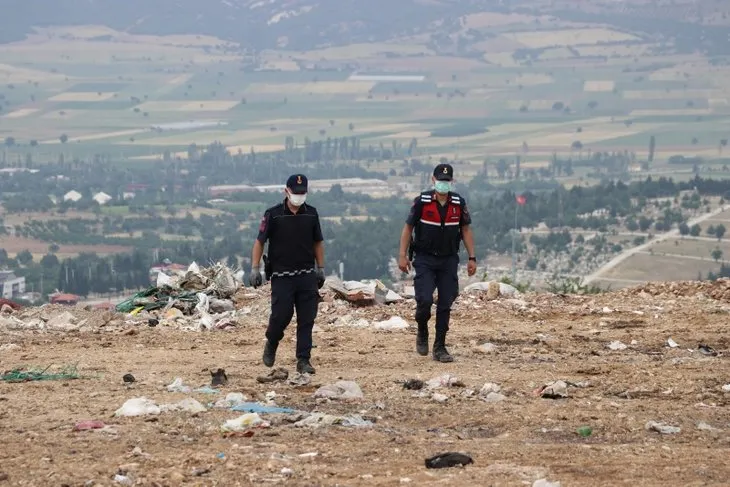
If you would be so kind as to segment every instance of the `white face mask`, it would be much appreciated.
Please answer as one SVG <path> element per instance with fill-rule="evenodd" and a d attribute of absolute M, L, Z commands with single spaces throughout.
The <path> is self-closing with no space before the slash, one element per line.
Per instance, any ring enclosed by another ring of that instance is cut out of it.
<path fill-rule="evenodd" d="M 293 206 L 298 207 L 305 203 L 306 199 L 306 194 L 295 194 L 287 193 L 287 198 L 288 196 L 289 201 Z"/>

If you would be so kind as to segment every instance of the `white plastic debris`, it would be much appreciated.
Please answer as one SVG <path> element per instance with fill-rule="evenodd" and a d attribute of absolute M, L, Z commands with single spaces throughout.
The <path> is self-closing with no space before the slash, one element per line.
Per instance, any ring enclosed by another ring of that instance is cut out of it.
<path fill-rule="evenodd" d="M 670 337 L 667 341 L 667 345 L 671 348 L 676 348 L 680 346 L 671 338 Z"/>
<path fill-rule="evenodd" d="M 532 487 L 561 487 L 561 483 L 559 481 L 555 482 L 548 481 L 548 480 L 544 478 L 536 480 L 537 481 L 533 482 Z"/>
<path fill-rule="evenodd" d="M 359 415 L 353 415 L 339 416 L 321 413 L 313 413 L 293 424 L 297 427 L 303 427 L 318 428 L 324 426 L 340 425 L 346 427 L 369 427 L 373 425 L 372 422 L 363 418 Z"/>
<path fill-rule="evenodd" d="M 723 385 L 721 389 L 722 389 L 723 392 L 730 392 L 730 384 L 725 384 L 727 385 Z"/>
<path fill-rule="evenodd" d="M 674 434 L 680 433 L 681 428 L 673 426 L 667 425 L 653 421 L 648 421 L 645 426 L 645 429 L 649 431 L 655 431 L 665 435 Z"/>
<path fill-rule="evenodd" d="M 265 422 L 257 413 L 248 413 L 234 419 L 228 420 L 221 426 L 221 430 L 225 432 L 245 431 L 247 429 L 253 427 L 268 427 L 269 423 Z"/>
<path fill-rule="evenodd" d="M 461 386 L 462 384 L 460 380 L 455 376 L 449 374 L 445 374 L 435 378 L 433 378 L 426 382 L 426 388 L 431 390 L 438 389 L 444 387 Z"/>
<path fill-rule="evenodd" d="M 172 278 L 163 272 L 159 272 L 157 275 L 156 285 L 159 289 L 159 287 L 168 286 L 172 287 L 173 286 L 173 282 Z"/>
<path fill-rule="evenodd" d="M 374 328 L 382 330 L 400 330 L 408 328 L 408 323 L 402 318 L 398 316 L 393 316 L 387 320 L 374 323 Z"/>
<path fill-rule="evenodd" d="M 176 377 L 172 383 L 167 386 L 167 390 L 170 392 L 189 393 L 192 391 L 191 387 L 184 385 L 181 377 Z"/>
<path fill-rule="evenodd" d="M 130 486 L 134 485 L 134 483 L 131 478 L 125 475 L 117 474 L 115 474 L 114 479 L 113 477 L 114 482 L 118 483 L 118 484 L 126 486 Z"/>
<path fill-rule="evenodd" d="M 358 384 L 353 381 L 339 381 L 333 384 L 329 384 L 321 387 L 315 392 L 314 397 L 317 398 L 342 399 L 362 399 L 364 396 Z"/>
<path fill-rule="evenodd" d="M 228 409 L 236 405 L 246 401 L 246 397 L 243 393 L 231 392 L 226 395 L 224 399 L 220 399 L 212 406 L 215 408 L 224 408 Z"/>
<path fill-rule="evenodd" d="M 614 340 L 608 344 L 608 348 L 615 351 L 627 349 L 627 345 L 626 345 L 620 341 L 616 340 Z"/>
<path fill-rule="evenodd" d="M 144 397 L 137 398 L 133 398 L 126 401 L 119 409 L 114 412 L 115 416 L 123 416 L 130 417 L 134 416 L 155 415 L 160 414 L 161 410 L 154 401 Z"/>

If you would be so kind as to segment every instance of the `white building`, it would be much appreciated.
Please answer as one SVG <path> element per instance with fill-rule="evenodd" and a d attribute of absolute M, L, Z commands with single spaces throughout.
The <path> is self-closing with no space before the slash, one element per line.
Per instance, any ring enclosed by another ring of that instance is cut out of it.
<path fill-rule="evenodd" d="M 68 201 L 77 202 L 82 199 L 83 196 L 78 192 L 74 190 L 72 190 L 65 194 L 63 198 L 64 201 Z"/>
<path fill-rule="evenodd" d="M 99 192 L 94 195 L 92 199 L 98 203 L 100 205 L 104 205 L 113 199 L 111 196 L 103 192 Z"/>
<path fill-rule="evenodd" d="M 0 271 L 0 287 L 2 291 L 2 297 L 6 299 L 11 299 L 21 294 L 25 293 L 25 277 L 17 277 L 13 271 L 6 270 L 8 271 Z"/>

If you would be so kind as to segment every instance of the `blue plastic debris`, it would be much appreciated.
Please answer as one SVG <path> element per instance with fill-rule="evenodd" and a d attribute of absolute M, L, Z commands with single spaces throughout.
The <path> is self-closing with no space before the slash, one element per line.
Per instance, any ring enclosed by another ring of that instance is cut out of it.
<path fill-rule="evenodd" d="M 220 392 L 219 390 L 212 388 L 209 386 L 205 386 L 194 390 L 196 391 L 193 391 L 197 393 L 212 394 L 219 394 Z"/>
<path fill-rule="evenodd" d="M 265 414 L 267 413 L 274 414 L 280 413 L 287 414 L 295 413 L 296 411 L 294 409 L 270 406 L 267 406 L 262 404 L 250 402 L 244 402 L 236 405 L 230 409 L 234 411 Z"/>

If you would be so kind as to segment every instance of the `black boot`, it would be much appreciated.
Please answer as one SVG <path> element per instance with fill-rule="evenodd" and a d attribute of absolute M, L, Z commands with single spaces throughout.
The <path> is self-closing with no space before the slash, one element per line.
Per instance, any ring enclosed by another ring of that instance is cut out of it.
<path fill-rule="evenodd" d="M 279 344 L 274 344 L 268 340 L 267 341 L 264 349 L 263 356 L 263 362 L 267 367 L 271 367 L 275 364 L 276 351 Z"/>
<path fill-rule="evenodd" d="M 423 325 L 419 324 L 417 333 L 416 342 L 416 350 L 419 355 L 424 356 L 428 355 L 428 329 L 427 325 Z"/>
<path fill-rule="evenodd" d="M 446 333 L 437 331 L 433 349 L 433 360 L 444 363 L 453 362 L 453 358 L 448 351 L 445 346 L 445 337 Z"/>
<path fill-rule="evenodd" d="M 302 374 L 306 373 L 309 374 L 315 374 L 315 370 L 308 359 L 301 358 L 297 360 L 297 371 Z"/>

